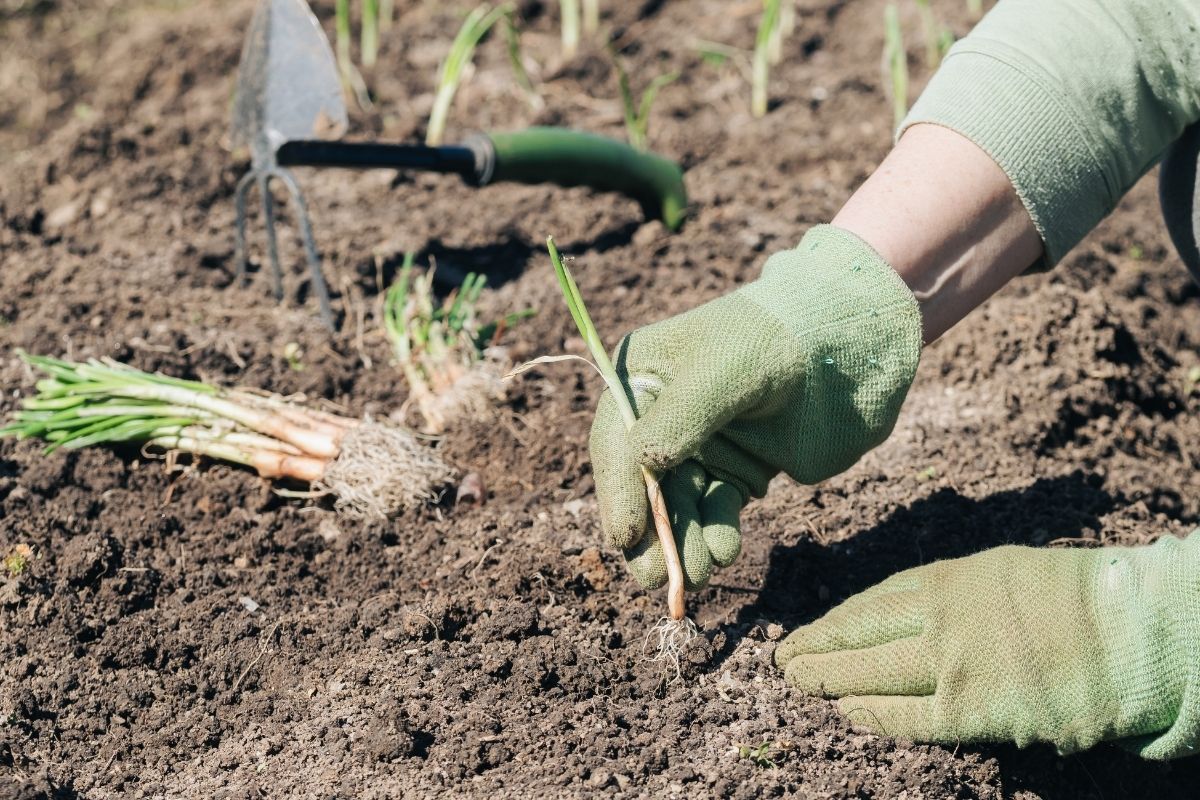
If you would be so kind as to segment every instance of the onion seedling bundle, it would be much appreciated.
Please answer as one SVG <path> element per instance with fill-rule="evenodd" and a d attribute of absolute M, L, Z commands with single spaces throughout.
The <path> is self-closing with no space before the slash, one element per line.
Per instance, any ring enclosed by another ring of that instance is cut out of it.
<path fill-rule="evenodd" d="M 433 451 L 400 428 L 304 408 L 276 395 L 222 389 L 200 382 L 147 373 L 111 360 L 79 363 L 18 352 L 23 360 L 49 376 L 36 382 L 37 394 L 24 400 L 0 435 L 44 439 L 47 452 L 106 444 L 129 443 L 173 453 L 205 456 L 250 467 L 266 478 L 286 478 L 311 483 L 317 492 L 333 494 L 337 510 L 350 516 L 382 518 L 435 497 L 436 488 L 453 478 L 453 472 Z"/>
<path fill-rule="evenodd" d="M 560 287 L 573 320 L 591 355 L 593 360 L 582 359 L 593 366 L 603 379 L 618 409 L 626 428 L 631 428 L 638 419 L 633 406 L 592 321 L 575 280 L 559 254 L 552 237 L 547 237 L 547 246 Z M 668 576 L 668 607 L 671 619 L 677 623 L 683 620 L 685 615 L 685 587 L 683 570 L 666 505 L 656 473 L 643 466 L 642 473 L 655 530 L 663 550 Z M 683 632 L 682 642 L 694 634 L 694 626 L 668 625 L 655 628 L 660 634 L 659 651 L 669 654 L 678 647 L 674 640 L 678 633 Z M 540 364 L 580 358 L 580 356 L 542 356 L 518 367 L 509 376 L 518 374 Z"/>
<path fill-rule="evenodd" d="M 421 275 L 413 276 L 413 253 L 406 253 L 399 275 L 385 295 L 383 313 L 385 332 L 410 390 L 408 402 L 414 404 L 423 420 L 425 433 L 440 434 L 460 416 L 483 414 L 491 402 L 502 400 L 504 395 L 502 376 L 506 359 L 501 349 L 491 347 L 507 327 L 534 314 L 532 308 L 508 315 L 495 323 L 480 325 L 477 305 L 487 277 L 470 272 L 460 286 L 439 303 L 435 301 L 433 286 L 434 272 L 431 268 Z"/>

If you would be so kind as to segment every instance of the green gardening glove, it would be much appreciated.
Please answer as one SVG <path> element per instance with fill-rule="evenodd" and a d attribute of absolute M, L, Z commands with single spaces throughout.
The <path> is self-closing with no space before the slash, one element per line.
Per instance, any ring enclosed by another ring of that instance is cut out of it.
<path fill-rule="evenodd" d="M 613 362 L 629 390 L 639 418 L 628 434 L 609 392 L 602 394 L 591 434 L 590 447 L 602 524 L 610 543 L 624 550 L 633 576 L 652 589 L 667 582 L 663 553 L 648 516 L 641 464 L 659 472 L 689 590 L 705 586 L 713 565 L 728 566 L 740 551 L 739 514 L 749 497 L 763 495 L 771 478 L 781 471 L 804 483 L 816 483 L 846 469 L 889 435 L 917 365 L 922 339 L 920 313 L 913 295 L 898 276 L 871 248 L 854 235 L 830 226 L 813 227 L 796 249 L 775 254 L 767 261 L 760 279 L 710 303 L 629 334 L 616 349 Z"/>
<path fill-rule="evenodd" d="M 842 698 L 838 708 L 855 722 L 885 734 L 913 740 L 946 743 L 1000 741 L 1053 743 L 1063 754 L 1085 749 L 1101 741 L 1116 740 L 1146 758 L 1165 759 L 1191 754 L 1200 737 L 1200 534 L 1198 530 L 1185 540 L 1167 537 L 1150 547 L 1061 550 L 1008 546 L 904 571 L 851 598 L 814 623 L 797 629 L 779 646 L 775 658 L 789 682 L 807 692 Z"/>

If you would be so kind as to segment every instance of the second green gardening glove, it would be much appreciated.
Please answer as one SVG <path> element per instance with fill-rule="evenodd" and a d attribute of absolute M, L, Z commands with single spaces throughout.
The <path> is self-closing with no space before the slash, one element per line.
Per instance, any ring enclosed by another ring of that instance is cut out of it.
<path fill-rule="evenodd" d="M 713 565 L 728 566 L 740 551 L 739 513 L 750 497 L 763 495 L 771 478 L 782 471 L 803 483 L 816 483 L 846 469 L 889 435 L 917 366 L 922 340 L 921 317 L 915 298 L 899 276 L 862 239 L 829 225 L 812 228 L 796 249 L 777 253 L 767 261 L 760 279 L 694 310 L 633 332 L 618 345 L 613 362 L 630 391 L 639 419 L 628 433 L 607 390 L 601 397 L 591 435 L 590 447 L 602 525 L 611 543 L 625 551 L 631 573 L 649 589 L 666 583 L 666 570 L 661 547 L 649 521 L 641 464 L 659 472 L 689 590 L 705 586 Z"/>
<path fill-rule="evenodd" d="M 776 650 L 776 660 L 789 682 L 807 692 L 842 698 L 838 707 L 856 723 L 896 737 L 944 743 L 1012 741 L 1019 745 L 1049 741 L 1065 754 L 1113 739 L 1146 758 L 1165 759 L 1192 754 L 1200 741 L 1200 534 L 1199 530 L 1183 541 L 1169 536 L 1149 547 L 1060 550 L 1008 546 L 904 571 L 851 598 L 815 622 L 794 631 Z"/>

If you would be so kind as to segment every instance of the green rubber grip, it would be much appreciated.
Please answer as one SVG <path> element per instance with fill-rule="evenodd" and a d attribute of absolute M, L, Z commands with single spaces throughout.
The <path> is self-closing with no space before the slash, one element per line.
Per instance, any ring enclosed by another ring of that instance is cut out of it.
<path fill-rule="evenodd" d="M 494 170 L 490 181 L 510 181 L 529 184 L 552 183 L 567 187 L 584 186 L 603 191 L 619 192 L 637 201 L 648 218 L 660 219 L 669 230 L 678 230 L 686 215 L 687 199 L 681 167 L 673 161 L 651 153 L 641 152 L 624 143 L 606 137 L 562 128 L 536 127 L 524 131 L 488 134 L 495 153 Z"/>

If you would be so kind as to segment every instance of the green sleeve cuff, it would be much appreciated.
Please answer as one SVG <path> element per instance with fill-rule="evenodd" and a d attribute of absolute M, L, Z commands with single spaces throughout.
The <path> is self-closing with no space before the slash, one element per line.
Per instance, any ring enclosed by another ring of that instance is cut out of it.
<path fill-rule="evenodd" d="M 1200 4 L 1165 0 L 1004 0 L 996 5 L 967 37 L 954 46 L 900 128 L 926 122 L 954 129 L 985 151 L 1008 175 L 1044 242 L 1046 266 L 1056 263 L 1116 206 L 1126 191 L 1159 160 L 1186 127 L 1200 117 Z"/>
<path fill-rule="evenodd" d="M 903 122 L 898 135 L 914 124 L 927 123 L 942 125 L 966 137 L 987 153 L 1006 172 L 1045 245 L 1044 267 L 1053 266 L 1107 214 L 1120 198 L 1120 190 L 1107 183 L 1102 163 L 1090 142 L 1090 134 L 1036 69 L 1005 56 L 1005 46 L 990 41 L 987 53 L 964 48 L 951 53 Z"/>

